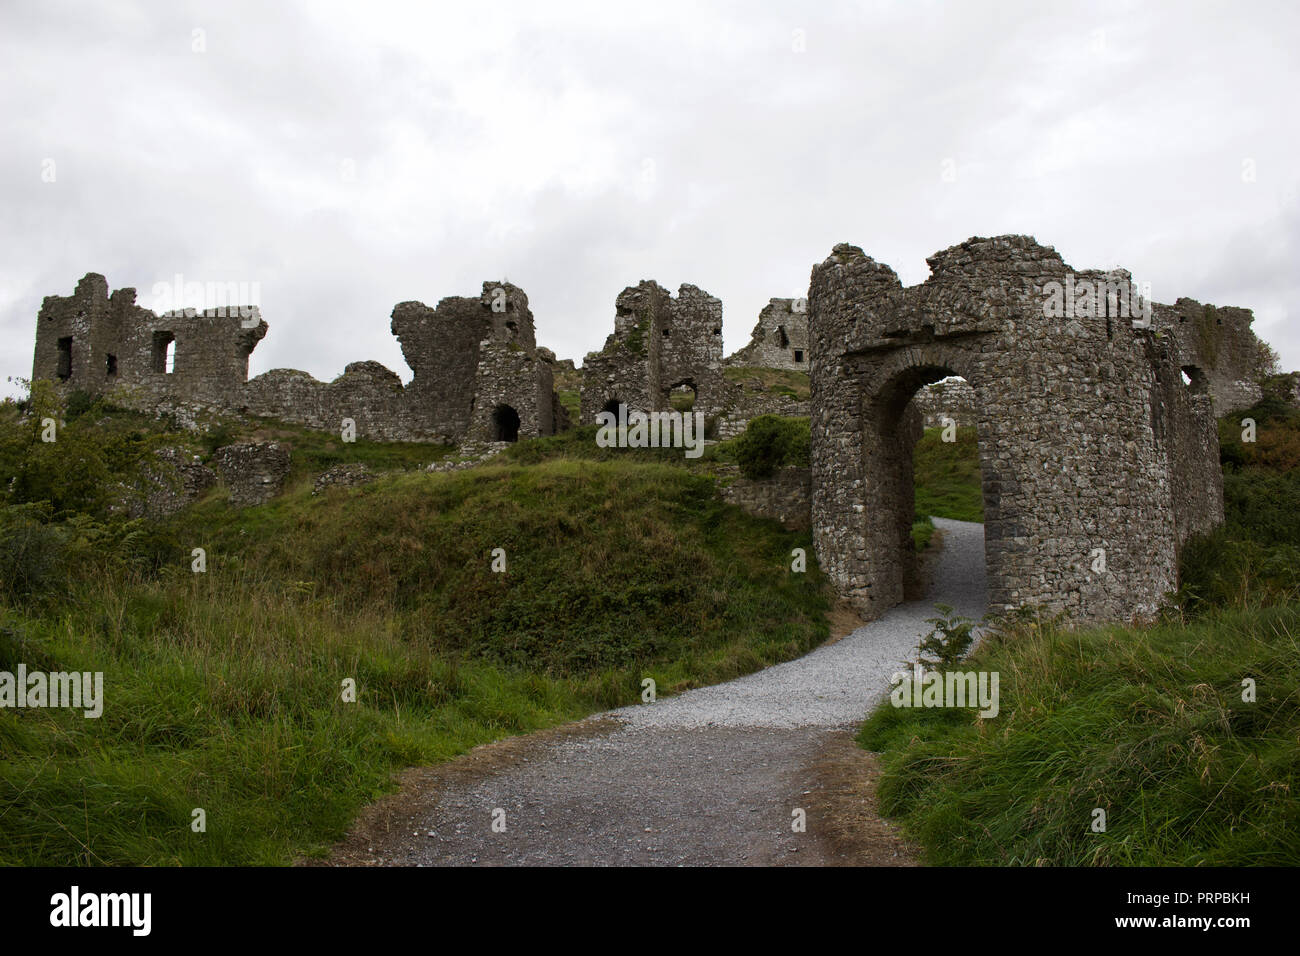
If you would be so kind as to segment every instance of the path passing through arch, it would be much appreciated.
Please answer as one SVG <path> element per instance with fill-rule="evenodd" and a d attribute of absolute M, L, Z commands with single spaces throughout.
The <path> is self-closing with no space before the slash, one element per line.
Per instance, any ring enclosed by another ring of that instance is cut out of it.
<path fill-rule="evenodd" d="M 887 693 L 890 675 L 914 654 L 937 602 L 951 604 L 959 614 L 979 618 L 985 605 L 983 527 L 978 524 L 934 519 L 944 539 L 926 599 L 900 605 L 847 636 L 799 658 L 726 683 L 611 712 L 566 727 L 490 744 L 444 765 L 409 772 L 401 793 L 368 809 L 331 862 L 358 865 L 694 865 L 883 863 L 907 861 L 907 850 L 890 827 L 869 814 L 846 824 L 858 795 L 844 792 L 844 780 L 861 774 L 869 758 L 853 745 L 852 736 L 868 710 Z M 806 813 L 806 832 L 791 829 L 796 809 Z M 846 825 L 859 839 L 843 840 Z"/>

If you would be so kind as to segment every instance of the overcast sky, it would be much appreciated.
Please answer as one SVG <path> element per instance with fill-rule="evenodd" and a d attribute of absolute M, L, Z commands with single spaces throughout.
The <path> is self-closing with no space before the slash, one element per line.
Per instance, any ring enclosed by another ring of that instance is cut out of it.
<path fill-rule="evenodd" d="M 579 361 L 612 331 L 614 298 L 623 287 L 651 277 L 673 290 L 688 281 L 723 299 L 726 352 L 742 347 L 768 297 L 804 295 L 811 267 L 844 240 L 861 246 L 911 285 L 927 278 L 926 256 L 975 235 L 1032 234 L 1078 268 L 1126 266 L 1164 303 L 1182 296 L 1254 309 L 1256 331 L 1280 352 L 1286 369 L 1299 368 L 1300 130 L 1294 103 L 1300 88 L 1300 4 L 1282 3 L 733 3 L 671 2 L 513 3 L 21 2 L 0 5 L 0 189 L 5 218 L 0 250 L 0 376 L 29 376 L 36 315 L 43 295 L 67 295 L 90 270 L 149 299 L 156 282 L 256 282 L 270 332 L 252 355 L 252 373 L 288 365 L 331 380 L 352 360 L 377 359 L 410 379 L 388 321 L 395 302 L 477 294 L 482 280 L 507 278 L 528 292 L 540 343 Z"/>

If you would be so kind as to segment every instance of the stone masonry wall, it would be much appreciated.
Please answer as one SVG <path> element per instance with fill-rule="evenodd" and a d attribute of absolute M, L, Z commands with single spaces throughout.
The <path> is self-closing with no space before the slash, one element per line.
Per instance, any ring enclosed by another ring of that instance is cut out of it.
<path fill-rule="evenodd" d="M 780 469 L 770 478 L 760 480 L 744 478 L 735 466 L 719 469 L 719 491 L 724 500 L 737 505 L 749 514 L 775 519 L 791 530 L 804 530 L 811 526 L 811 470 L 807 468 L 789 467 Z"/>
<path fill-rule="evenodd" d="M 675 298 L 654 281 L 644 281 L 626 289 L 616 299 L 615 329 L 600 352 L 591 353 L 584 359 L 581 401 L 581 422 L 593 423 L 597 414 L 614 402 L 642 411 L 669 410 L 672 390 L 684 384 L 695 390 L 694 410 L 715 416 L 725 404 L 722 368 L 722 301 L 692 285 L 682 284 Z"/>
<path fill-rule="evenodd" d="M 808 370 L 808 325 L 807 304 L 806 299 L 772 298 L 761 312 L 751 335 L 750 343 L 725 360 L 726 366 L 749 366 L 804 371 Z"/>
<path fill-rule="evenodd" d="M 199 408 L 269 417 L 328 431 L 341 431 L 345 419 L 352 419 L 358 437 L 380 440 L 431 440 L 455 443 L 471 435 L 491 440 L 493 414 L 507 404 L 519 418 L 518 436 L 553 434 L 557 421 L 549 364 L 540 356 L 525 292 L 508 282 L 484 282 L 479 297 L 445 297 L 435 309 L 418 302 L 403 302 L 393 309 L 390 327 L 415 375 L 405 387 L 397 374 L 376 362 L 351 362 L 342 375 L 327 384 L 295 369 L 275 369 L 248 381 L 248 356 L 269 329 L 256 307 L 156 314 L 135 304 L 136 290 L 124 287 L 109 295 L 106 278 L 92 273 L 81 279 L 71 297 L 46 296 L 38 318 L 32 378 L 52 380 L 62 391 L 109 395 L 126 406 L 161 411 L 183 410 L 188 421 Z"/>
<path fill-rule="evenodd" d="M 905 290 L 893 270 L 844 243 L 813 270 L 809 297 L 812 362 L 813 528 L 820 563 L 847 598 L 872 617 L 900 601 L 911 554 L 907 539 L 912 517 L 911 438 L 898 423 L 919 387 L 955 374 L 970 382 L 977 403 L 990 607 L 1000 611 L 1031 603 L 1081 619 L 1121 619 L 1154 614 L 1164 594 L 1176 587 L 1180 512 L 1193 524 L 1213 521 L 1213 508 L 1191 501 L 1172 474 L 1179 461 L 1201 456 L 1201 467 L 1217 461 L 1217 435 L 1204 403 L 1183 402 L 1153 357 L 1153 334 L 1104 315 L 1048 317 L 1044 287 L 1071 272 L 1058 254 L 1025 236 L 972 239 L 930 257 L 931 278 Z"/>
<path fill-rule="evenodd" d="M 1255 404 L 1263 395 L 1258 381 L 1260 374 L 1260 344 L 1252 330 L 1253 313 L 1247 309 L 1205 305 L 1188 298 L 1179 298 L 1172 306 L 1154 304 L 1152 325 L 1172 338 L 1174 362 L 1190 377 L 1193 391 L 1211 395 L 1216 415 L 1222 416 Z"/>

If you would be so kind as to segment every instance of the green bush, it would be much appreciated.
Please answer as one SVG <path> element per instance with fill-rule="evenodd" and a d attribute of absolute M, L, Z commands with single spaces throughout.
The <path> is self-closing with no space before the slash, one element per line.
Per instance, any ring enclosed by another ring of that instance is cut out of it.
<path fill-rule="evenodd" d="M 13 507 L 0 510 L 0 592 L 12 599 L 58 589 L 66 580 L 66 553 L 68 534 L 64 528 L 47 523 L 37 509 L 30 507 Z"/>
<path fill-rule="evenodd" d="M 810 462 L 810 420 L 806 418 L 788 418 L 766 415 L 751 420 L 745 431 L 736 441 L 735 454 L 742 475 L 753 480 L 770 477 L 778 468 L 786 466 L 808 466 Z"/>

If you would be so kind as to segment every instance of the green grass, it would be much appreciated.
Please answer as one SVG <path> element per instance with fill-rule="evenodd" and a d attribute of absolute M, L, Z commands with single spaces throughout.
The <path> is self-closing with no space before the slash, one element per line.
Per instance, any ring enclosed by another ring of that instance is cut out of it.
<path fill-rule="evenodd" d="M 917 443 L 914 453 L 915 508 L 917 514 L 973 522 L 984 522 L 983 501 L 976 432 L 974 428 L 957 428 L 956 442 L 943 442 L 941 428 L 927 429 Z"/>
<path fill-rule="evenodd" d="M 581 420 L 581 402 L 580 389 L 557 389 L 557 393 L 561 405 L 568 414 L 570 423 L 576 425 Z"/>
<path fill-rule="evenodd" d="M 726 679 L 802 654 L 826 638 L 826 604 L 820 572 L 789 573 L 789 552 L 811 541 L 718 501 L 709 477 L 638 455 L 619 461 L 549 460 L 445 474 L 406 473 L 314 497 L 304 482 L 263 507 L 235 510 L 215 493 L 130 546 L 151 553 L 153 560 L 83 548 L 66 579 L 50 577 L 43 591 L 0 599 L 0 670 L 16 664 L 105 672 L 105 715 L 96 721 L 62 710 L 0 710 L 0 864 L 276 864 L 322 852 L 342 835 L 358 809 L 392 787 L 395 770 L 450 758 L 479 743 L 552 725 L 639 699 L 641 678 L 652 676 L 663 694 Z M 190 572 L 190 548 L 207 550 L 207 573 Z M 206 810 L 207 833 L 191 833 L 191 810 Z M 491 571 L 491 550 L 506 549 L 506 574 Z M 66 558 L 72 536 L 59 534 L 46 543 Z M 340 700 L 345 678 L 356 680 L 358 702 Z M 332 454 L 299 442 L 293 454 Z"/>
<path fill-rule="evenodd" d="M 756 380 L 768 391 L 782 394 L 797 400 L 808 400 L 810 396 L 810 379 L 807 372 L 782 369 L 774 369 L 755 367 L 726 367 L 723 371 L 725 380 L 732 382 L 749 383 Z"/>
<path fill-rule="evenodd" d="M 918 515 L 911 528 L 911 536 L 915 550 L 919 553 L 927 549 L 934 535 L 935 527 L 930 516 Z"/>
<path fill-rule="evenodd" d="M 1000 714 L 983 721 L 972 710 L 879 708 L 863 726 L 858 741 L 869 749 L 883 751 L 879 806 L 924 847 L 926 862 L 945 865 L 1296 865 L 1300 859 L 1300 665 L 1300 607 L 1285 606 L 1250 610 L 1224 610 L 1188 624 L 1172 622 L 1144 630 L 1112 628 L 1073 632 L 1049 625 L 1021 622 L 990 639 L 962 668 L 1000 673 Z M 1242 702 L 1242 679 L 1257 681 L 1257 702 Z M 1108 815 L 1105 833 L 1091 832 L 1095 807 Z"/>

